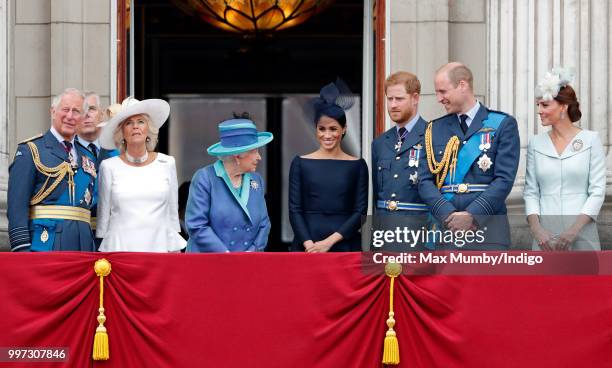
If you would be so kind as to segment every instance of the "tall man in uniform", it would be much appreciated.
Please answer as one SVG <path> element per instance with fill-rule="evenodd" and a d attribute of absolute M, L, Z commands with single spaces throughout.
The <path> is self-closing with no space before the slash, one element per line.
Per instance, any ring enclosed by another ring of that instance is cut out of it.
<path fill-rule="evenodd" d="M 389 76 L 385 82 L 385 91 L 388 114 L 395 125 L 372 142 L 372 175 L 374 202 L 376 210 L 377 223 L 376 227 L 380 230 L 394 230 L 396 226 L 405 226 L 418 230 L 422 224 L 417 215 L 423 216 L 427 214 L 428 208 L 420 198 L 418 191 L 420 157 L 424 155 L 424 133 L 426 126 L 426 121 L 422 119 L 418 112 L 421 84 L 417 77 L 412 73 L 401 71 Z M 400 246 L 393 250 L 411 250 Z"/>
<path fill-rule="evenodd" d="M 39 135 L 22 142 L 18 146 L 13 162 L 9 168 L 8 205 L 9 234 L 12 251 L 34 251 L 71 250 L 94 251 L 93 235 L 90 226 L 90 208 L 92 204 L 95 187 L 96 173 L 95 160 L 91 152 L 75 139 L 77 125 L 84 114 L 84 96 L 79 90 L 69 88 L 53 99 L 51 110 L 51 128 L 43 135 Z"/>
<path fill-rule="evenodd" d="M 421 177 L 419 192 L 424 201 L 430 206 L 432 214 L 443 227 L 456 233 L 479 230 L 484 231 L 485 240 L 481 243 L 471 242 L 466 245 L 466 249 L 504 249 L 510 245 L 510 233 L 506 213 L 505 201 L 513 186 L 519 162 L 520 142 L 516 119 L 505 113 L 491 110 L 483 105 L 475 98 L 473 90 L 473 77 L 469 67 L 457 62 L 452 62 L 443 66 L 437 71 L 434 81 L 437 99 L 449 113 L 427 125 L 425 136 L 426 155 L 423 156 L 419 172 Z"/>

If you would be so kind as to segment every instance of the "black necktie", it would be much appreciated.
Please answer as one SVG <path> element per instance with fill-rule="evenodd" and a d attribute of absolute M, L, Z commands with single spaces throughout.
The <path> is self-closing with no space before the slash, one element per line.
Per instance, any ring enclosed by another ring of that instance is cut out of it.
<path fill-rule="evenodd" d="M 64 148 L 65 152 L 70 154 L 71 152 L 72 147 L 72 143 L 68 141 L 63 141 Z"/>
<path fill-rule="evenodd" d="M 399 127 L 398 134 L 400 139 L 402 143 L 404 142 L 405 138 L 406 129 L 405 127 L 401 127 L 400 129 Z"/>
<path fill-rule="evenodd" d="M 88 146 L 89 149 L 92 153 L 95 159 L 97 159 L 98 155 L 97 147 L 94 143 L 90 143 Z"/>
<path fill-rule="evenodd" d="M 461 123 L 460 121 L 460 126 L 464 134 L 467 132 L 468 128 L 468 126 L 466 122 L 468 117 L 466 114 L 461 114 L 460 117 Z"/>

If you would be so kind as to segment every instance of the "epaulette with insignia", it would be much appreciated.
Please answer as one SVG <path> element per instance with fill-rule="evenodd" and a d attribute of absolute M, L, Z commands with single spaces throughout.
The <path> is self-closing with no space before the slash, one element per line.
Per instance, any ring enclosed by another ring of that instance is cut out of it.
<path fill-rule="evenodd" d="M 36 135 L 26 139 L 20 142 L 19 143 L 19 144 L 23 144 L 37 139 L 43 137 L 43 135 L 44 134 L 40 133 Z"/>

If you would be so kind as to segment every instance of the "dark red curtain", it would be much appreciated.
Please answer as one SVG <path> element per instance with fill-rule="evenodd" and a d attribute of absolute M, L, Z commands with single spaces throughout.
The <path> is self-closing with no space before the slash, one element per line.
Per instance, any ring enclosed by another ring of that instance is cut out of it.
<path fill-rule="evenodd" d="M 380 367 L 389 301 L 388 278 L 364 270 L 360 254 L 215 254 L 203 255 L 120 253 L 101 254 L 68 252 L 44 254 L 0 254 L 0 347 L 69 347 L 69 363 L 35 363 L 36 367 L 341 367 Z M 401 367 L 607 367 L 612 359 L 612 277 L 591 275 L 471 276 L 404 276 L 397 279 L 395 292 L 396 328 L 400 345 Z M 112 263 L 112 273 L 105 281 L 105 304 L 110 345 L 110 361 L 92 362 L 91 356 L 98 304 L 98 282 L 92 267 L 96 259 L 106 257 Z M 31 367 L 33 363 L 13 364 L 0 362 L 0 366 Z"/>

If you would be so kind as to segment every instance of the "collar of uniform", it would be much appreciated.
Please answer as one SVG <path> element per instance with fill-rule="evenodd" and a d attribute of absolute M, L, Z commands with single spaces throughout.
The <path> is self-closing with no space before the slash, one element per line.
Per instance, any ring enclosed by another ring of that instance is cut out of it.
<path fill-rule="evenodd" d="M 404 126 L 407 130 L 410 133 L 419 120 L 420 118 L 420 114 L 418 113 L 416 113 L 414 117 Z M 400 126 L 399 128 L 399 125 L 396 125 L 396 129 L 399 133 Z"/>
<path fill-rule="evenodd" d="M 474 106 L 469 110 L 465 113 L 468 117 L 466 121 L 468 128 L 475 117 L 481 105 L 479 101 L 477 99 L 476 102 Z M 457 118 L 460 123 L 461 120 L 460 115 L 463 115 L 461 114 L 456 114 Z"/>
<path fill-rule="evenodd" d="M 59 142 L 63 144 L 63 143 L 66 139 L 63 137 L 61 135 L 52 125 L 50 129 L 50 130 L 53 135 Z M 70 142 L 74 148 L 74 143 L 75 137 L 74 135 L 70 141 Z"/>
<path fill-rule="evenodd" d="M 82 137 L 77 135 L 76 137 L 81 144 L 87 148 L 89 148 L 89 144 L 93 143 L 96 147 L 98 151 L 98 153 L 101 149 L 101 147 L 99 143 L 99 140 L 97 139 L 93 141 L 86 140 L 86 139 Z"/>

